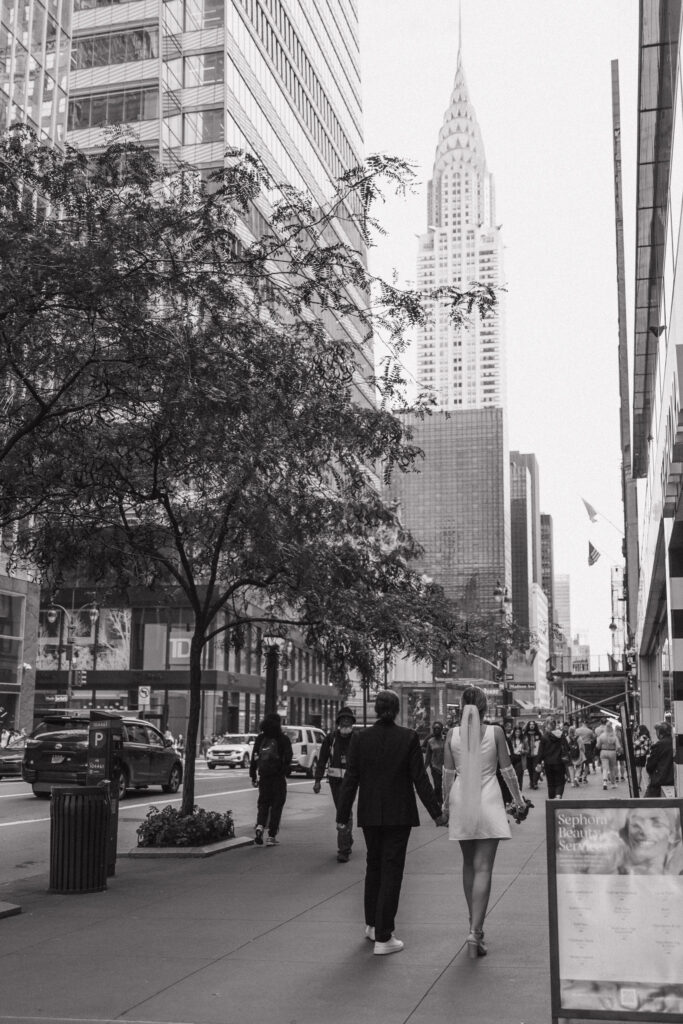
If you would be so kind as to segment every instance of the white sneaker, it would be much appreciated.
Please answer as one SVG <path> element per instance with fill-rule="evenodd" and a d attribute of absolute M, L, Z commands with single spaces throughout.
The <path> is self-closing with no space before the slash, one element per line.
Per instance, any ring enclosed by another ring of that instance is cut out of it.
<path fill-rule="evenodd" d="M 404 947 L 404 943 L 400 940 L 392 936 L 389 940 L 385 942 L 375 941 L 374 948 L 374 955 L 387 955 L 401 951 Z"/>
<path fill-rule="evenodd" d="M 365 938 L 373 942 L 375 941 L 375 930 L 374 926 L 367 926 L 366 924 L 365 931 Z"/>

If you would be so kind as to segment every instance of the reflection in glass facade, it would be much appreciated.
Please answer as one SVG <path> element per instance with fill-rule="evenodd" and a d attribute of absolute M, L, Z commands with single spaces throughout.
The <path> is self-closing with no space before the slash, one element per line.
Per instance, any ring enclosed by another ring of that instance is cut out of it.
<path fill-rule="evenodd" d="M 66 132 L 68 71 L 70 58 L 71 0 L 47 0 L 46 4 L 38 0 L 0 0 L 0 126 L 3 130 L 15 121 L 27 123 L 43 138 L 59 144 L 64 143 Z"/>
<path fill-rule="evenodd" d="M 450 414 L 436 413 L 422 420 L 410 415 L 403 417 L 413 430 L 414 442 L 424 451 L 424 459 L 418 459 L 415 472 L 396 475 L 391 484 L 391 494 L 400 501 L 402 520 L 425 550 L 420 565 L 466 612 L 493 611 L 497 607 L 493 594 L 497 581 L 510 586 L 510 481 L 505 422 L 502 409 L 456 411 Z"/>

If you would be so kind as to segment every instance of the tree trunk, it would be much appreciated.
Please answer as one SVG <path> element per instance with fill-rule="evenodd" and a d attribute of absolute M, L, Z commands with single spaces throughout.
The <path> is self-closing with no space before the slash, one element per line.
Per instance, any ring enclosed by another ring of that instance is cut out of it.
<path fill-rule="evenodd" d="M 201 710 L 201 682 L 202 670 L 201 663 L 204 640 L 202 633 L 195 632 L 191 641 L 189 674 L 190 678 L 190 703 L 187 728 L 181 814 L 186 815 L 191 814 L 195 803 L 195 770 L 197 751 L 197 741 Z"/>

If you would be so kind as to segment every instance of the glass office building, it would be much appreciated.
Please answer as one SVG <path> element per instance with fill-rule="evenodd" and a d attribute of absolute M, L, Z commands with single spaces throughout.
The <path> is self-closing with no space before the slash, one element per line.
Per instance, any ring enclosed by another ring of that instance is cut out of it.
<path fill-rule="evenodd" d="M 59 145 L 64 144 L 66 133 L 68 75 L 71 44 L 70 40 L 72 0 L 0 0 L 0 128 L 4 129 L 14 122 L 28 123 L 42 138 Z"/>
<path fill-rule="evenodd" d="M 423 547 L 422 567 L 465 611 L 490 612 L 499 608 L 493 595 L 497 582 L 510 586 L 511 576 L 510 551 L 510 474 L 504 414 L 500 409 L 462 410 L 448 414 L 438 412 L 421 420 L 409 413 L 404 417 L 413 431 L 414 441 L 424 452 L 424 458 L 417 461 L 414 472 L 394 475 L 390 488 L 392 496 L 399 500 L 403 521 Z"/>

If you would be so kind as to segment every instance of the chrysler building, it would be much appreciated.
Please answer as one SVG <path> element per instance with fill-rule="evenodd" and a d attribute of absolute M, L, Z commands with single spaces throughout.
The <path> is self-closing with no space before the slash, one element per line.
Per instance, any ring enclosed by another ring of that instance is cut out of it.
<path fill-rule="evenodd" d="M 428 194 L 428 230 L 419 240 L 417 287 L 425 290 L 447 284 L 466 291 L 473 282 L 494 286 L 503 285 L 503 248 L 500 229 L 495 223 L 495 201 L 493 180 L 487 169 L 481 133 L 467 89 L 459 48 L 454 86 L 440 132 Z M 502 408 L 505 404 L 505 381 L 503 351 L 503 295 L 498 291 L 496 307 L 484 320 L 474 311 L 463 325 L 457 327 L 451 321 L 447 301 L 429 302 L 430 320 L 417 333 L 417 376 L 421 385 L 433 389 L 440 410 Z"/>

